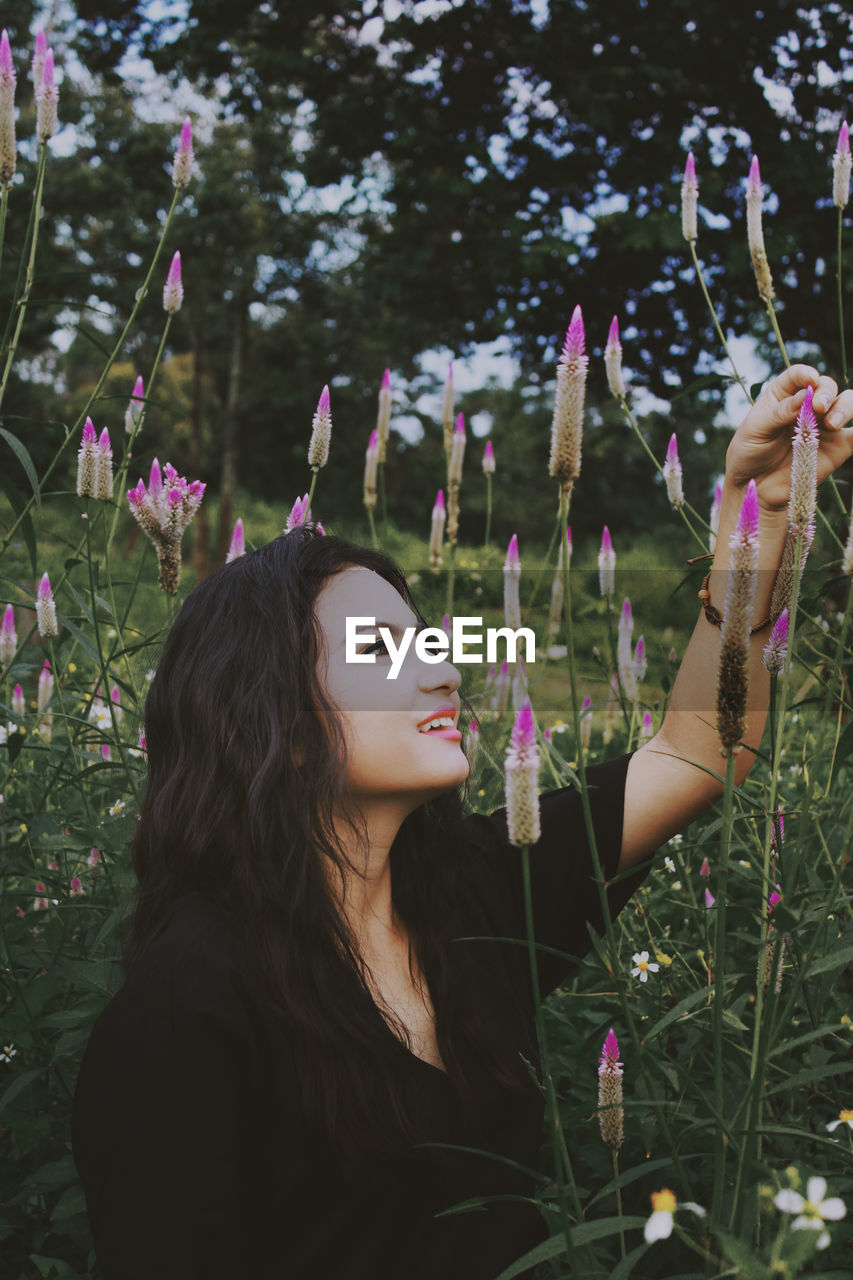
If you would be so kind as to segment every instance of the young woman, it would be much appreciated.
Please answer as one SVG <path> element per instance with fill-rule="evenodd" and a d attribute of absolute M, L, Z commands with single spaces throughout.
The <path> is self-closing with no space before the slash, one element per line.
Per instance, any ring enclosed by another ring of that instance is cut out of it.
<path fill-rule="evenodd" d="M 150 777 L 132 853 L 139 885 L 126 947 L 126 982 L 94 1027 L 77 1086 L 73 1139 L 103 1280 L 348 1280 L 355 1277 L 490 1280 L 546 1233 L 531 1197 L 542 1123 L 530 979 L 520 939 L 525 936 L 520 859 L 507 837 L 505 811 L 464 817 L 462 793 L 468 770 L 458 731 L 460 674 L 449 662 L 425 663 L 411 647 L 395 681 L 382 640 L 360 646 L 376 663 L 346 662 L 346 619 L 367 616 L 399 630 L 421 623 L 402 575 L 384 555 L 307 528 L 296 529 L 219 570 L 188 596 L 165 645 L 145 710 Z M 719 630 L 700 614 L 660 732 L 641 750 L 587 770 L 599 854 L 615 914 L 647 871 L 649 854 L 721 795 L 714 709 Z M 807 366 L 794 366 L 771 382 L 730 443 L 710 597 L 723 608 L 729 542 L 748 480 L 758 481 L 762 566 L 755 618 L 765 618 L 785 536 L 793 422 L 809 384 L 820 415 L 820 479 L 853 452 L 853 396 Z M 577 791 L 566 788 L 541 795 L 542 836 L 531 852 L 536 941 L 577 958 L 589 948 L 588 928 L 604 927 Z M 758 633 L 753 645 L 747 747 L 761 741 L 767 688 Z M 543 950 L 539 964 L 543 993 L 560 984 L 569 966 Z M 442 1217 L 442 1210 L 483 1195 L 494 1198 L 485 1209 Z M 737 756 L 739 782 L 754 758 L 746 749 Z"/>

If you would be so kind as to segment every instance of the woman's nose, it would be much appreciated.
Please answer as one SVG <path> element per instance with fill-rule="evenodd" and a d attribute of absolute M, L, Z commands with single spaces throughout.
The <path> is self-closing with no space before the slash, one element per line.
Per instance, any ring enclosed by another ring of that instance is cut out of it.
<path fill-rule="evenodd" d="M 422 661 L 420 665 L 419 686 L 424 692 L 439 688 L 447 688 L 450 692 L 454 692 L 460 687 L 462 679 L 461 674 L 457 667 L 446 658 L 441 663 L 433 664 Z"/>

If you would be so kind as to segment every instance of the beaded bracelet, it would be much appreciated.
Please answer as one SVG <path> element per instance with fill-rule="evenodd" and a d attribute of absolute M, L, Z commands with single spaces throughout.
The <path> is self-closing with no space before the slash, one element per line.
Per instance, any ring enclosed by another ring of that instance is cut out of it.
<path fill-rule="evenodd" d="M 700 601 L 706 618 L 714 626 L 721 627 L 723 622 L 723 616 L 710 601 L 710 593 L 709 589 L 710 573 L 707 573 L 697 594 Z M 769 615 L 765 620 L 751 628 L 750 634 L 755 634 L 764 630 L 771 625 L 772 619 Z"/>

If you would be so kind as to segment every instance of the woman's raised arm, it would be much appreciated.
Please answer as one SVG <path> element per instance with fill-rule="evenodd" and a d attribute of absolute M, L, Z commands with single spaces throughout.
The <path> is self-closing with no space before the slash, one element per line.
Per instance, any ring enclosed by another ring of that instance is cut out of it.
<path fill-rule="evenodd" d="M 853 390 L 839 393 L 836 383 L 810 366 L 795 364 L 769 382 L 732 439 L 728 449 L 719 530 L 709 584 L 711 602 L 723 612 L 730 541 L 750 478 L 756 481 L 760 514 L 760 554 L 758 587 L 753 625 L 768 617 L 776 574 L 787 535 L 787 505 L 790 490 L 793 426 L 809 385 L 814 388 L 814 407 L 819 427 L 818 482 L 826 478 L 853 453 Z M 625 807 L 620 872 L 634 865 L 691 822 L 723 794 L 723 784 L 704 770 L 720 775 L 725 771 L 716 724 L 717 681 L 721 631 L 700 613 L 676 679 L 664 722 L 659 732 L 632 757 L 626 778 Z M 736 758 L 735 781 L 739 784 L 747 776 L 763 734 L 769 698 L 769 678 L 761 657 L 770 632 L 765 629 L 751 637 L 745 747 Z"/>

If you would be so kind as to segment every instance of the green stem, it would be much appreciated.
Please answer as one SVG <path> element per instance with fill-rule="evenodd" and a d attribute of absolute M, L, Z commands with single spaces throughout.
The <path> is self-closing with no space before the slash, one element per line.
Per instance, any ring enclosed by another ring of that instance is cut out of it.
<path fill-rule="evenodd" d="M 702 271 L 696 253 L 695 242 L 691 240 L 689 244 L 695 270 L 707 305 L 724 352 L 730 363 L 734 377 L 750 404 L 754 403 L 753 398 L 738 371 L 734 360 L 730 352 L 708 292 Z"/>
<path fill-rule="evenodd" d="M 664 470 L 663 465 L 659 462 L 645 439 L 635 418 L 628 405 L 627 400 L 623 397 L 620 402 L 621 407 L 630 425 L 659 474 L 663 476 Z M 702 548 L 706 550 L 706 542 L 693 526 L 688 516 L 688 512 L 702 525 L 710 535 L 711 531 L 710 525 L 689 503 L 684 503 L 680 509 L 680 513 L 691 535 L 697 540 Z"/>
<path fill-rule="evenodd" d="M 767 310 L 776 339 L 786 367 L 790 368 L 790 360 L 788 356 L 785 344 L 779 327 L 775 309 L 771 300 L 768 299 L 766 303 Z"/>
<path fill-rule="evenodd" d="M 617 1214 L 620 1220 L 623 1218 L 623 1209 L 621 1187 L 617 1184 L 615 1191 L 617 1206 Z M 626 1257 L 626 1247 L 624 1229 L 620 1222 L 619 1234 L 620 1238 L 620 1252 L 623 1259 Z M 618 1151 L 614 1149 L 612 1152 L 612 1159 L 614 1179 L 618 1179 Z"/>
<path fill-rule="evenodd" d="M 168 232 L 180 192 L 176 189 L 164 226 L 147 274 L 142 286 L 138 292 L 130 315 L 102 371 L 94 388 L 74 424 L 59 447 L 41 479 L 39 486 L 40 492 L 56 467 L 70 441 L 75 438 L 77 429 L 81 426 L 98 396 L 116 359 L 120 353 L 145 297 Z M 6 534 L 0 552 L 8 546 L 21 523 L 27 515 L 35 499 L 31 496 Z"/>
<path fill-rule="evenodd" d="M 527 942 L 534 1007 L 534 1015 L 543 1079 L 545 1086 L 549 1114 L 557 1193 L 560 1206 L 565 1244 L 572 1275 L 580 1275 L 571 1235 L 571 1228 L 563 1178 L 563 1162 L 559 1153 L 558 1135 L 562 1132 L 557 1101 L 550 1067 L 547 1041 L 542 1016 L 540 988 L 536 956 L 529 857 L 529 844 L 524 844 L 521 849 Z M 577 1222 L 582 1222 L 582 1210 L 570 1163 L 567 1167 Z"/>
<path fill-rule="evenodd" d="M 0 192 L 0 266 L 2 266 L 3 251 L 5 243 L 5 231 L 8 203 L 9 187 L 9 183 L 4 183 Z"/>
<path fill-rule="evenodd" d="M 448 546 L 449 550 L 449 560 L 445 609 L 446 614 L 452 618 L 453 612 L 456 542 L 454 540 L 449 542 Z"/>
<path fill-rule="evenodd" d="M 374 548 L 378 549 L 379 547 L 372 506 L 366 507 L 369 524 L 372 544 Z"/>
<path fill-rule="evenodd" d="M 488 550 L 490 539 L 490 535 L 492 512 L 492 478 L 491 473 L 486 472 L 486 479 L 487 493 L 486 516 L 485 534 L 484 543 L 484 549 Z"/>
<path fill-rule="evenodd" d="M 732 832 L 735 758 L 731 750 L 726 757 L 725 784 L 721 833 L 720 866 L 718 870 L 716 906 L 717 912 L 714 951 L 713 1045 L 714 1055 L 714 1107 L 716 1115 L 716 1143 L 711 1214 L 711 1232 L 715 1230 L 721 1218 L 725 1171 L 726 1137 L 723 1121 L 724 1107 L 723 1016 L 725 997 L 726 922 L 727 884 Z"/>
<path fill-rule="evenodd" d="M 843 210 L 839 206 L 837 221 L 837 268 L 836 272 L 838 316 L 842 376 L 845 387 L 849 384 L 846 356 L 842 283 L 842 242 Z"/>
<path fill-rule="evenodd" d="M 42 199 L 47 149 L 43 142 L 40 149 L 39 161 L 34 199 L 34 218 L 26 276 L 23 292 L 17 303 L 17 318 L 13 335 L 8 351 L 0 386 L 0 405 L 4 398 L 12 365 L 19 340 L 34 279 L 36 254 L 42 209 Z"/>

